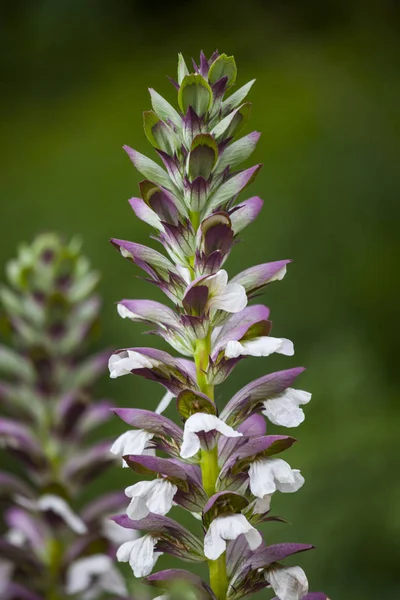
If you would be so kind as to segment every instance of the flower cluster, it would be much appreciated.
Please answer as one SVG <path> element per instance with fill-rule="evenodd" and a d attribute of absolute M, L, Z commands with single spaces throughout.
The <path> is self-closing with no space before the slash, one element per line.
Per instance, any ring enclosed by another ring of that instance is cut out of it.
<path fill-rule="evenodd" d="M 3 328 L 10 339 L 9 345 L 0 345 L 0 404 L 3 415 L 0 419 L 0 445 L 19 461 L 18 476 L 0 471 L 0 498 L 4 511 L 3 532 L 0 538 L 0 597 L 9 600 L 35 600 L 69 598 L 98 599 L 108 592 L 121 598 L 126 594 L 125 582 L 114 564 L 115 550 L 128 537 L 107 518 L 124 507 L 124 494 L 119 492 L 109 493 L 84 506 L 78 513 L 76 506 L 83 503 L 82 493 L 95 477 L 113 462 L 109 441 L 87 443 L 87 439 L 97 427 L 109 420 L 111 404 L 108 400 L 91 403 L 91 386 L 106 368 L 109 351 L 85 357 L 84 350 L 86 340 L 97 324 L 100 302 L 94 291 L 99 277 L 80 253 L 80 245 L 76 239 L 65 245 L 56 235 L 42 234 L 32 244 L 21 247 L 17 258 L 8 264 L 9 286 L 0 288 Z"/>
<path fill-rule="evenodd" d="M 251 105 L 245 101 L 253 80 L 229 95 L 237 77 L 234 58 L 215 52 L 208 61 L 203 53 L 190 74 L 183 57 L 179 55 L 177 82 L 172 82 L 177 90 L 179 111 L 151 88 L 152 110 L 144 113 L 144 131 L 166 168 L 127 146 L 125 151 L 144 179 L 139 185 L 141 197 L 129 201 L 136 216 L 154 228 L 165 253 L 128 241 L 113 238 L 112 243 L 125 258 L 139 266 L 170 301 L 170 307 L 151 300 L 121 300 L 117 309 L 122 318 L 150 324 L 155 332 L 185 358 L 178 358 L 162 350 L 147 348 L 126 348 L 113 353 L 108 364 L 112 378 L 132 373 L 160 383 L 167 391 L 155 412 L 136 408 L 116 409 L 116 413 L 130 428 L 116 441 L 112 449 L 132 471 L 149 478 L 125 489 L 130 502 L 125 513 L 114 518 L 124 528 L 143 531 L 141 538 L 124 543 L 117 552 L 118 560 L 130 563 L 135 576 L 166 591 L 177 578 L 191 583 L 201 598 L 238 600 L 269 586 L 280 600 L 326 600 L 322 593 L 309 593 L 307 578 L 301 567 L 283 566 L 282 561 L 293 554 L 312 549 L 311 545 L 288 543 L 267 546 L 256 526 L 279 518 L 270 516 L 270 503 L 275 492 L 294 493 L 305 483 L 300 471 L 278 456 L 296 441 L 292 436 L 266 434 L 266 420 L 283 427 L 297 427 L 304 419 L 303 405 L 308 403 L 312 395 L 292 387 L 303 368 L 294 368 L 267 375 L 245 386 L 219 411 L 214 400 L 214 388 L 225 380 L 237 364 L 247 356 L 266 357 L 276 352 L 290 357 L 294 352 L 292 341 L 270 336 L 269 308 L 249 301 L 269 284 L 284 278 L 289 259 L 252 266 L 229 280 L 224 265 L 242 230 L 256 218 L 263 204 L 259 196 L 238 202 L 238 195 L 254 180 L 262 165 L 237 171 L 238 165 L 251 155 L 261 134 L 254 132 L 240 138 L 236 137 L 248 120 Z M 210 584 L 188 571 L 173 569 L 151 574 L 158 559 L 165 552 L 189 562 L 209 562 Z M 199 536 L 166 515 L 175 504 L 201 521 L 202 531 Z M 173 398 L 184 429 L 162 414 Z"/>

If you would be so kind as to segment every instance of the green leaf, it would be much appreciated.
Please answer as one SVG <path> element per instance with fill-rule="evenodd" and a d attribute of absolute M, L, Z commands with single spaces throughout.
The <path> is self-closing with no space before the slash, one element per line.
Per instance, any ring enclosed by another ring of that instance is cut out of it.
<path fill-rule="evenodd" d="M 220 80 L 221 78 L 226 77 L 228 78 L 227 85 L 230 86 L 234 84 L 236 80 L 237 74 L 237 69 L 234 57 L 229 55 L 229 57 L 225 54 L 221 54 L 212 64 L 210 68 L 208 78 L 210 83 L 213 84 Z"/>
<path fill-rule="evenodd" d="M 189 175 L 192 180 L 199 176 L 203 177 L 207 180 L 218 159 L 218 147 L 214 137 L 210 134 L 198 134 L 193 140 L 188 161 L 188 167 Z"/>
<path fill-rule="evenodd" d="M 257 132 L 253 132 L 229 145 L 223 152 L 218 161 L 216 172 L 223 172 L 228 166 L 231 170 L 235 167 L 249 158 L 255 149 L 260 136 Z"/>
<path fill-rule="evenodd" d="M 246 97 L 256 80 L 254 79 L 249 82 L 240 88 L 234 93 L 225 100 L 223 101 L 222 106 L 222 110 L 223 114 L 225 114 L 232 110 L 241 104 Z"/>
<path fill-rule="evenodd" d="M 149 88 L 151 98 L 152 108 L 162 120 L 166 121 L 170 120 L 172 123 L 178 127 L 182 127 L 181 118 L 179 114 L 171 104 L 166 100 L 157 92 L 153 89 Z"/>
<path fill-rule="evenodd" d="M 178 76 L 178 81 L 179 85 L 181 84 L 185 76 L 187 76 L 189 73 L 187 66 L 182 54 L 178 52 L 178 72 L 177 70 Z"/>
<path fill-rule="evenodd" d="M 204 412 L 208 414 L 216 415 L 216 407 L 206 396 L 187 389 L 180 392 L 177 398 L 177 409 L 181 416 L 186 420 L 193 414 L 200 412 Z"/>
<path fill-rule="evenodd" d="M 191 107 L 199 117 L 202 117 L 210 108 L 212 101 L 212 91 L 206 80 L 199 74 L 192 74 L 184 77 L 181 84 L 178 95 L 178 103 L 183 114 L 186 115 L 188 108 Z"/>

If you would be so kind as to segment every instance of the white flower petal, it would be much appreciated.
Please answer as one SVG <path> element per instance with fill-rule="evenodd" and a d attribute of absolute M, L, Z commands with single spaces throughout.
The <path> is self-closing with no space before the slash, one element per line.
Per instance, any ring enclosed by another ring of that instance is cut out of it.
<path fill-rule="evenodd" d="M 261 499 L 257 497 L 254 503 L 253 508 L 253 513 L 256 514 L 263 514 L 270 510 L 272 495 L 265 494 Z"/>
<path fill-rule="evenodd" d="M 150 574 L 156 563 L 161 553 L 154 552 L 154 548 L 158 540 L 158 539 L 148 534 L 136 540 L 125 542 L 117 551 L 117 560 L 121 562 L 129 562 L 135 576 L 138 578 L 144 577 Z"/>
<path fill-rule="evenodd" d="M 311 394 L 305 391 L 287 388 L 284 392 L 269 399 L 263 402 L 264 407 L 263 414 L 274 424 L 287 427 L 296 427 L 304 421 L 305 416 L 303 411 L 300 406 L 308 403 L 311 399 Z"/>
<path fill-rule="evenodd" d="M 277 569 L 266 572 L 265 577 L 272 587 L 279 600 L 301 600 L 308 592 L 308 581 L 303 569 L 297 566 L 285 568 Z"/>
<path fill-rule="evenodd" d="M 291 469 L 291 477 L 288 477 L 286 481 L 282 481 L 277 483 L 277 489 L 284 493 L 293 493 L 297 491 L 304 485 L 305 481 L 304 477 L 301 474 L 300 470 L 296 469 Z"/>
<path fill-rule="evenodd" d="M 217 560 L 226 549 L 226 541 L 238 539 L 239 535 L 244 534 L 248 543 L 250 548 L 253 550 L 261 544 L 262 540 L 260 533 L 249 523 L 244 515 L 240 514 L 226 515 L 215 518 L 211 523 L 204 540 L 204 552 L 206 557 L 210 560 Z"/>
<path fill-rule="evenodd" d="M 250 340 L 241 342 L 231 340 L 227 344 L 225 350 L 225 356 L 228 358 L 236 358 L 239 356 L 247 356 L 266 357 L 273 353 L 278 353 L 288 356 L 292 356 L 294 353 L 293 343 L 289 340 L 284 338 L 276 338 L 268 336 L 261 336 Z"/>
<path fill-rule="evenodd" d="M 81 518 L 75 513 L 72 510 L 65 500 L 58 496 L 51 494 L 47 494 L 40 497 L 37 503 L 39 510 L 45 511 L 50 510 L 62 518 L 67 525 L 71 528 L 71 530 L 78 534 L 83 534 L 87 532 L 87 527 Z"/>
<path fill-rule="evenodd" d="M 214 274 L 206 278 L 204 282 L 207 286 L 209 290 L 209 296 L 217 295 L 224 291 L 227 285 L 228 281 L 228 275 L 226 270 L 222 269 Z"/>
<path fill-rule="evenodd" d="M 245 289 L 241 284 L 233 283 L 229 283 L 224 290 L 217 294 L 210 300 L 209 305 L 212 312 L 218 309 L 231 313 L 235 313 L 239 312 L 245 308 L 248 301 Z"/>
<path fill-rule="evenodd" d="M 215 274 L 207 277 L 200 284 L 207 286 L 209 291 L 208 302 L 208 307 L 211 313 L 213 313 L 219 309 L 231 313 L 240 312 L 246 306 L 248 301 L 245 289 L 241 284 L 233 283 L 228 283 L 228 275 L 226 271 L 222 269 Z"/>
<path fill-rule="evenodd" d="M 251 493 L 258 498 L 264 498 L 264 496 L 273 494 L 276 490 L 276 485 L 272 471 L 272 467 L 267 460 L 256 460 L 250 464 L 249 473 Z"/>
<path fill-rule="evenodd" d="M 189 417 L 185 423 L 183 437 L 183 441 L 180 454 L 181 454 L 182 458 L 189 458 L 195 455 L 200 448 L 200 441 L 196 433 L 214 431 L 218 432 L 226 437 L 242 437 L 241 433 L 236 431 L 214 415 L 203 413 L 195 413 Z"/>
<path fill-rule="evenodd" d="M 161 400 L 155 410 L 156 414 L 162 414 L 168 407 L 175 395 L 173 394 L 169 391 L 168 390 Z"/>
<path fill-rule="evenodd" d="M 124 350 L 124 351 L 111 355 L 108 365 L 111 378 L 116 378 L 123 375 L 129 374 L 133 369 L 144 368 L 153 369 L 153 364 L 148 358 L 137 352 L 132 350 Z"/>
<path fill-rule="evenodd" d="M 252 494 L 259 498 L 272 494 L 277 490 L 286 493 L 291 493 L 296 491 L 301 488 L 304 483 L 304 479 L 299 470 L 291 468 L 289 464 L 281 459 L 271 458 L 254 461 L 249 467 L 250 489 Z"/>
<path fill-rule="evenodd" d="M 153 438 L 153 434 L 143 430 L 128 430 L 128 431 L 120 435 L 111 446 L 110 452 L 117 456 L 138 455 L 150 455 L 154 454 L 154 449 L 147 447 L 149 441 Z M 123 460 L 122 462 L 123 468 L 128 466 Z"/>
<path fill-rule="evenodd" d="M 139 482 L 125 489 L 125 493 L 128 497 L 133 498 L 126 511 L 128 516 L 133 520 L 138 520 L 146 517 L 150 512 L 161 515 L 165 515 L 171 510 L 173 503 L 173 498 L 178 490 L 177 486 L 165 479 L 158 479 L 151 481 Z"/>
<path fill-rule="evenodd" d="M 102 592 L 108 592 L 123 595 L 127 594 L 127 589 L 123 578 L 120 572 L 116 569 L 110 556 L 102 554 L 98 554 L 81 558 L 73 562 L 70 566 L 67 572 L 66 590 L 67 594 L 79 594 L 82 599 L 88 600 L 92 598 L 98 598 Z"/>

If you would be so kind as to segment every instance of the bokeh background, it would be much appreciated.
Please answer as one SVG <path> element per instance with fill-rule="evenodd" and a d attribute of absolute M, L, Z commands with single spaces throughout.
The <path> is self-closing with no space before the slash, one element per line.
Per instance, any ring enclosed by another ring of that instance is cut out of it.
<path fill-rule="evenodd" d="M 271 307 L 275 334 L 295 340 L 296 356 L 245 360 L 218 392 L 220 404 L 253 378 L 274 370 L 304 364 L 308 369 L 299 386 L 314 393 L 305 422 L 295 433 L 300 442 L 287 453 L 290 464 L 303 470 L 307 484 L 295 495 L 275 495 L 273 511 L 286 517 L 291 524 L 271 524 L 265 531 L 267 541 L 301 541 L 314 543 L 318 550 L 300 557 L 314 590 L 324 590 L 334 600 L 361 600 L 399 597 L 400 486 L 398 461 L 399 413 L 396 385 L 398 370 L 398 292 L 394 285 L 399 257 L 400 128 L 399 107 L 400 77 L 400 5 L 393 0 L 257 1 L 216 0 L 166 2 L 162 0 L 20 0 L 3 4 L 0 27 L 1 65 L 1 211 L 0 266 L 13 256 L 17 243 L 47 229 L 83 236 L 85 251 L 103 275 L 101 290 L 104 300 L 102 333 L 95 345 L 115 348 L 161 342 L 141 337 L 144 330 L 118 318 L 113 302 L 123 298 L 161 298 L 156 291 L 135 276 L 139 273 L 108 245 L 110 235 L 146 243 L 150 230 L 135 219 L 126 200 L 137 193 L 138 176 L 120 147 L 125 143 L 153 156 L 142 131 L 141 111 L 150 108 L 147 87 L 152 86 L 173 102 L 174 91 L 164 74 L 175 75 L 177 51 L 196 56 L 201 48 L 209 55 L 216 47 L 237 57 L 240 85 L 254 77 L 252 128 L 264 132 L 253 160 L 266 165 L 248 195 L 258 194 L 266 201 L 259 220 L 244 232 L 244 241 L 232 254 L 227 267 L 232 274 L 256 263 L 285 258 L 295 259 L 284 281 L 270 286 L 263 299 Z M 117 405 L 155 406 L 162 393 L 154 384 L 128 377 L 110 383 L 105 375 L 98 393 L 114 398 Z M 112 470 L 86 494 L 132 482 L 130 474 Z M 114 433 L 122 430 L 115 420 Z"/>

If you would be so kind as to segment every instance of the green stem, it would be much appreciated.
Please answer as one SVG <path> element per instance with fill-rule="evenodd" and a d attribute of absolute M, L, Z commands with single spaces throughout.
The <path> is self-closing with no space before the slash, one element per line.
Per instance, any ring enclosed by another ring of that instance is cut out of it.
<path fill-rule="evenodd" d="M 211 347 L 211 330 L 207 337 L 196 342 L 195 361 L 196 366 L 197 382 L 201 391 L 205 394 L 212 400 L 214 400 L 214 386 L 208 383 L 207 372 Z M 216 445 L 212 450 L 201 450 L 201 467 L 203 486 L 209 498 L 216 492 L 216 483 L 219 474 L 218 457 L 218 449 Z M 208 560 L 209 569 L 210 585 L 218 600 L 225 600 L 227 595 L 228 581 L 226 567 L 226 555 L 224 552 L 217 561 Z"/>
<path fill-rule="evenodd" d="M 226 554 L 225 552 L 215 561 L 208 561 L 209 567 L 210 585 L 215 595 L 218 600 L 225 600 L 226 598 L 228 587 L 228 581 L 226 567 Z"/>

